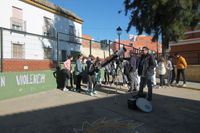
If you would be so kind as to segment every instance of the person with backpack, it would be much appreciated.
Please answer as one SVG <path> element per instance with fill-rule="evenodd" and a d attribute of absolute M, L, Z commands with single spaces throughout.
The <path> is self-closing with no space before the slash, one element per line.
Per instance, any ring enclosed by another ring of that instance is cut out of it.
<path fill-rule="evenodd" d="M 56 69 L 57 70 L 53 72 L 53 75 L 55 79 L 56 77 L 57 89 L 63 90 L 65 86 L 66 75 L 65 74 L 65 70 L 60 68 L 60 66 L 57 66 Z"/>

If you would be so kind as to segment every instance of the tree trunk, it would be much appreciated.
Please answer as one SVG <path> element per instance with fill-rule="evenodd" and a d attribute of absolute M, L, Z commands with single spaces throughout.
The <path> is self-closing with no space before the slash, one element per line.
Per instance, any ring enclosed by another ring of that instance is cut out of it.
<path fill-rule="evenodd" d="M 162 55 L 165 57 L 167 55 L 167 51 L 169 47 L 169 39 L 167 31 L 164 30 L 164 28 L 162 28 Z"/>

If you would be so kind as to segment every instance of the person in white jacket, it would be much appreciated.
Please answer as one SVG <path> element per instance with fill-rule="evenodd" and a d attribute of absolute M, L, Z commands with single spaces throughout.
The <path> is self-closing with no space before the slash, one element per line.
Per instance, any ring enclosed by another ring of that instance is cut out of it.
<path fill-rule="evenodd" d="M 165 83 L 164 78 L 164 77 L 166 73 L 166 63 L 164 57 L 161 57 L 159 60 L 157 68 L 160 80 L 160 87 L 163 87 Z"/>
<path fill-rule="evenodd" d="M 172 81 L 172 73 L 173 69 L 172 60 L 172 56 L 169 56 L 167 62 L 166 66 L 167 70 L 168 77 L 167 82 L 168 80 L 167 84 L 168 82 L 168 86 L 170 86 Z"/>

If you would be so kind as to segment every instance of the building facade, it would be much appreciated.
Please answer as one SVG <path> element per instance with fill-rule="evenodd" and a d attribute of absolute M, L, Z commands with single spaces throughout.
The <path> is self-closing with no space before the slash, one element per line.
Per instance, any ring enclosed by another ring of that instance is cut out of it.
<path fill-rule="evenodd" d="M 89 56 L 90 54 L 94 56 L 94 57 L 98 57 L 102 59 L 103 59 L 109 56 L 109 51 L 108 47 L 105 49 L 103 49 L 100 42 L 96 41 L 94 41 L 92 37 L 88 35 L 84 35 L 83 33 L 82 38 L 83 36 L 82 43 L 80 49 L 81 53 L 85 56 Z"/>
<path fill-rule="evenodd" d="M 177 42 L 170 42 L 170 50 L 171 54 L 178 53 L 179 53 L 186 58 L 186 59 L 189 65 L 190 64 L 200 64 L 200 26 L 197 26 L 199 27 L 194 30 L 187 30 L 189 31 L 185 32 L 185 36 L 184 39 L 180 40 Z"/>
<path fill-rule="evenodd" d="M 127 40 L 120 40 L 120 47 L 124 47 L 128 50 L 125 53 L 125 57 L 128 57 L 129 55 L 129 51 L 132 50 L 137 50 L 134 52 L 137 52 L 143 48 L 141 47 L 145 47 L 144 46 L 149 48 L 153 53 L 160 53 L 162 52 L 162 48 L 161 43 L 157 42 L 153 42 L 152 40 L 152 36 L 138 35 L 129 35 L 129 39 Z M 114 51 L 115 51 L 119 49 L 119 41 L 117 38 L 117 41 L 116 39 L 114 44 L 113 42 L 112 49 Z"/>
<path fill-rule="evenodd" d="M 42 70 L 51 68 L 57 61 L 61 62 L 66 59 L 67 55 L 75 53 L 80 52 L 80 48 L 82 33 L 82 26 L 83 20 L 78 16 L 72 12 L 55 5 L 45 0 L 0 0 L 0 10 L 1 22 L 0 20 L 1 34 L 1 71 L 7 71 Z"/>

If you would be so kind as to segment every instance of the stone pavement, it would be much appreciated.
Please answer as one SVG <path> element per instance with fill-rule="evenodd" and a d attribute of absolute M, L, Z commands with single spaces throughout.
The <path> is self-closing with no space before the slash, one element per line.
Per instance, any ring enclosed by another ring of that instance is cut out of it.
<path fill-rule="evenodd" d="M 153 102 L 152 100 L 153 110 L 151 113 L 145 113 L 138 110 L 130 110 L 127 106 L 127 99 L 132 96 L 126 92 L 128 90 L 123 86 L 104 86 L 98 88 L 98 94 L 95 96 L 89 96 L 83 93 L 78 93 L 70 91 L 64 92 L 56 89 L 17 98 L 1 101 L 0 102 L 0 131 L 3 133 L 111 133 L 109 132 L 116 133 L 198 133 L 200 130 L 200 91 L 198 90 L 186 89 L 174 87 L 170 87 L 159 89 L 154 89 Z"/>

